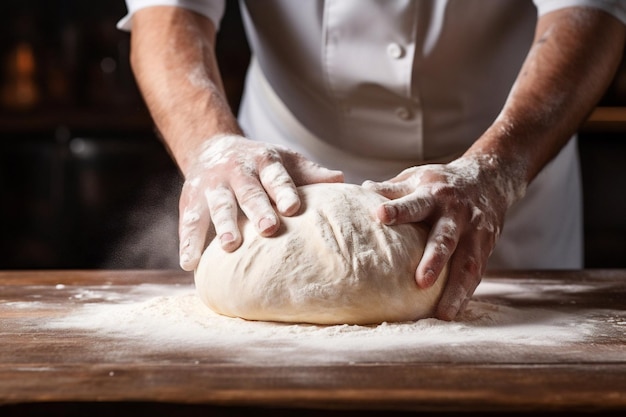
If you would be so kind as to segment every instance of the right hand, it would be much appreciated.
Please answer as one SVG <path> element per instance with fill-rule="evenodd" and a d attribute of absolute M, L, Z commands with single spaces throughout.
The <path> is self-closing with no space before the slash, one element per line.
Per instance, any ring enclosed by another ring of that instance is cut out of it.
<path fill-rule="evenodd" d="M 503 226 L 506 213 L 509 207 L 524 195 L 526 188 L 523 171 L 509 162 L 502 161 L 496 154 L 468 153 L 447 164 L 429 164 L 408 168 L 392 179 L 378 183 L 367 181 L 363 186 L 390 199 L 378 208 L 377 215 L 381 222 L 388 225 L 406 223 L 424 223 L 431 226 L 422 257 L 416 270 L 415 276 L 418 287 L 429 288 L 434 284 L 445 267 L 449 265 L 448 279 L 435 312 L 435 317 L 449 321 L 454 319 L 465 306 L 479 284 Z"/>
<path fill-rule="evenodd" d="M 186 173 L 179 204 L 180 265 L 185 270 L 190 271 L 196 268 L 203 250 L 214 237 L 218 238 L 224 251 L 233 251 L 241 245 L 242 237 L 238 225 L 239 208 L 254 225 L 262 236 L 271 236 L 279 229 L 280 223 L 276 210 L 282 215 L 289 216 L 294 214 L 300 209 L 300 200 L 296 187 L 302 185 L 325 182 L 343 182 L 343 172 L 326 169 L 306 159 L 300 154 L 280 146 L 253 141 L 237 135 L 220 135 L 204 142 Z"/>

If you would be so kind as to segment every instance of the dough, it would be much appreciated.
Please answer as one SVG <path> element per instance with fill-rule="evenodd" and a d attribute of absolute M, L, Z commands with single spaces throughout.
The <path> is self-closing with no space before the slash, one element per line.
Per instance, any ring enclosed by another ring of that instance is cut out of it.
<path fill-rule="evenodd" d="M 215 238 L 204 252 L 195 274 L 195 282 L 198 293 L 204 303 L 219 314 L 251 320 L 324 324 L 375 324 L 385 322 L 411 321 L 431 316 L 446 280 L 447 268 L 433 286 L 425 290 L 418 287 L 414 278 L 415 271 L 424 249 L 426 228 L 415 224 L 385 226 L 376 219 L 375 210 L 386 198 L 361 186 L 341 183 L 337 184 L 318 184 L 299 187 L 303 205 L 300 213 L 292 217 L 283 217 L 280 232 L 274 237 L 260 237 L 250 222 L 242 216 L 243 245 L 232 253 L 224 252 Z"/>

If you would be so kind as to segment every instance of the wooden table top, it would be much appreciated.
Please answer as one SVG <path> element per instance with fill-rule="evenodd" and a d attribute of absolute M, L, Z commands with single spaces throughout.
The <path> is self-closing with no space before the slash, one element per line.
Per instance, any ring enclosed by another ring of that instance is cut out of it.
<path fill-rule="evenodd" d="M 247 410 L 287 409 L 330 412 L 380 410 L 385 413 L 404 411 L 597 411 L 614 412 L 626 410 L 626 270 L 538 271 L 492 271 L 484 278 L 465 316 L 455 323 L 447 323 L 432 319 L 413 324 L 320 327 L 248 322 L 209 314 L 205 324 L 193 313 L 203 308 L 195 299 L 192 274 L 176 271 L 72 271 L 0 271 L 0 413 L 38 405 L 65 404 L 150 404 L 217 407 L 243 407 Z M 170 314 L 164 307 L 182 311 Z"/>

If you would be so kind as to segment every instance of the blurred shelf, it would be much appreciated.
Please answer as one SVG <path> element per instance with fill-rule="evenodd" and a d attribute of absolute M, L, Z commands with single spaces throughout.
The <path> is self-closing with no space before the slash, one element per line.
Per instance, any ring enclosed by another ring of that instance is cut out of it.
<path fill-rule="evenodd" d="M 60 109 L 41 111 L 35 111 L 27 113 L 18 113 L 4 112 L 0 113 L 0 136 L 15 134 L 21 134 L 55 132 L 60 128 L 67 129 L 71 131 L 100 132 L 150 132 L 154 130 L 152 119 L 144 107 L 139 106 L 125 110 L 115 109 Z"/>
<path fill-rule="evenodd" d="M 602 132 L 626 132 L 626 107 L 615 106 L 613 107 L 606 107 L 602 106 L 596 108 L 580 130 L 584 132 L 591 132 L 595 133 Z"/>
<path fill-rule="evenodd" d="M 74 109 L 66 110 L 60 109 L 22 113 L 0 112 L 0 134 L 42 132 L 49 132 L 54 131 L 60 126 L 73 130 L 104 131 L 152 131 L 154 126 L 151 117 L 145 107 L 139 106 L 123 111 L 116 109 Z M 580 130 L 584 132 L 626 132 L 626 106 L 596 107 Z"/>

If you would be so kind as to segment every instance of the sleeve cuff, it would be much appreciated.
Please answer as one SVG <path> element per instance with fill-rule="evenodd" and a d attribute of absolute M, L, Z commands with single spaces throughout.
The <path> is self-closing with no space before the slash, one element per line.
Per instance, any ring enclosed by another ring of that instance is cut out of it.
<path fill-rule="evenodd" d="M 626 25 L 626 1 L 622 0 L 534 0 L 539 16 L 543 15 L 556 10 L 568 7 L 587 7 L 599 9 L 612 15 Z"/>
<path fill-rule="evenodd" d="M 225 0 L 126 0 L 127 10 L 127 14 L 117 22 L 117 28 L 124 31 L 132 31 L 132 20 L 133 16 L 136 11 L 147 7 L 156 6 L 174 6 L 184 8 L 195 12 L 207 17 L 214 23 L 216 30 L 218 30 L 221 19 L 224 13 L 225 5 Z"/>

